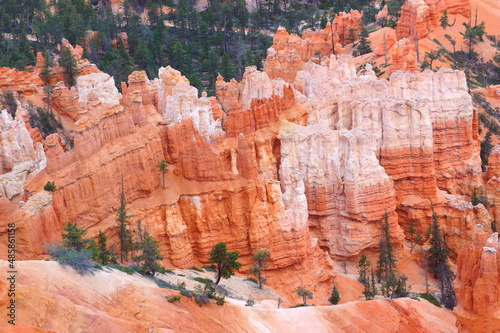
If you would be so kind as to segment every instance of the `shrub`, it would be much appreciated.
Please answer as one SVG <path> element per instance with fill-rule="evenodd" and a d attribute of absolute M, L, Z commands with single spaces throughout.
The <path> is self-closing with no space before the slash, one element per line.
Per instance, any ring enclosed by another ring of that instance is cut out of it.
<path fill-rule="evenodd" d="M 110 265 L 108 266 L 117 269 L 130 275 L 134 274 L 139 269 L 136 267 L 128 266 L 114 265 Z"/>
<path fill-rule="evenodd" d="M 80 274 L 84 274 L 88 272 L 92 272 L 94 267 L 94 263 L 90 259 L 92 254 L 87 249 L 83 249 L 79 251 L 69 249 L 64 247 L 60 245 L 47 245 L 45 246 L 49 253 L 51 257 L 65 267 L 67 265 L 71 267 Z"/>
<path fill-rule="evenodd" d="M 302 304 L 298 304 L 291 307 L 292 308 L 306 307 L 310 305 L 308 305 Z"/>
<path fill-rule="evenodd" d="M 216 304 L 221 306 L 225 304 L 225 297 L 223 296 L 219 297 L 217 297 L 216 300 Z"/>
<path fill-rule="evenodd" d="M 179 282 L 177 285 L 178 288 L 182 289 L 186 289 L 186 283 L 184 282 Z"/>
<path fill-rule="evenodd" d="M 245 306 L 248 306 L 253 307 L 255 303 L 255 300 L 251 299 L 253 298 L 248 298 L 250 299 L 247 299 Z"/>
<path fill-rule="evenodd" d="M 245 280 L 252 282 L 256 283 L 254 284 L 258 284 L 258 283 L 257 279 L 250 277 L 246 278 Z"/>
<path fill-rule="evenodd" d="M 203 269 L 208 272 L 215 272 L 216 269 L 214 265 L 204 265 L 206 266 L 202 266 L 202 270 Z"/>
<path fill-rule="evenodd" d="M 93 266 L 93 268 L 101 270 L 102 268 L 103 270 L 103 266 L 101 264 L 95 263 Z"/>
<path fill-rule="evenodd" d="M 196 277 L 192 280 L 194 280 L 201 283 L 208 285 L 210 285 L 214 282 L 211 280 L 206 278 Z"/>
<path fill-rule="evenodd" d="M 421 298 L 426 300 L 432 304 L 438 307 L 441 307 L 441 305 L 436 297 L 429 293 L 422 293 L 418 296 Z"/>
<path fill-rule="evenodd" d="M 206 294 L 202 294 L 196 293 L 194 295 L 195 301 L 200 307 L 210 302 L 210 301 L 207 295 Z"/>
<path fill-rule="evenodd" d="M 47 181 L 47 182 L 44 186 L 44 190 L 50 192 L 55 192 L 56 190 L 55 182 L 54 181 L 50 182 L 52 181 Z"/>
<path fill-rule="evenodd" d="M 204 270 L 200 268 L 196 267 L 192 266 L 194 267 L 190 267 L 187 269 L 192 270 L 199 272 L 204 272 Z"/>
<path fill-rule="evenodd" d="M 168 302 L 172 303 L 174 302 L 181 301 L 179 300 L 183 297 L 182 296 L 176 295 L 177 296 L 173 296 L 169 298 L 167 298 Z"/>

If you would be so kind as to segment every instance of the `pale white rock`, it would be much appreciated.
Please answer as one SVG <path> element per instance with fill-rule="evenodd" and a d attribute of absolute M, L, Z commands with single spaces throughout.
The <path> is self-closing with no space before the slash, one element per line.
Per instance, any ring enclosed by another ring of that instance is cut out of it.
<path fill-rule="evenodd" d="M 10 171 L 14 166 L 27 161 L 36 160 L 36 153 L 33 144 L 33 142 L 26 128 L 23 120 L 19 116 L 14 119 L 11 116 L 5 109 L 0 112 L 0 173 L 4 173 Z"/>
<path fill-rule="evenodd" d="M 81 76 L 76 79 L 76 89 L 78 93 L 78 101 L 84 105 L 86 105 L 89 101 L 89 94 L 93 94 L 92 99 L 98 99 L 101 103 L 111 105 L 119 105 L 122 96 L 119 92 L 115 85 L 114 78 L 103 72 L 100 73 L 93 73 Z"/>
<path fill-rule="evenodd" d="M 247 67 L 243 76 L 241 83 L 243 86 L 241 99 L 243 110 L 249 110 L 253 99 L 260 99 L 269 98 L 273 95 L 277 95 L 283 98 L 283 87 L 289 85 L 284 80 L 278 79 L 270 80 L 267 74 L 264 72 L 257 71 L 256 66 Z"/>
<path fill-rule="evenodd" d="M 161 67 L 159 70 L 159 80 L 154 81 L 158 86 L 158 111 L 163 115 L 163 120 L 166 124 L 177 123 L 181 122 L 184 117 L 189 117 L 193 122 L 193 124 L 203 138 L 207 141 L 214 139 L 222 133 L 222 129 L 220 120 L 214 120 L 210 101 L 206 96 L 198 97 L 198 90 L 190 85 L 188 80 L 178 71 L 168 66 L 167 68 Z"/>

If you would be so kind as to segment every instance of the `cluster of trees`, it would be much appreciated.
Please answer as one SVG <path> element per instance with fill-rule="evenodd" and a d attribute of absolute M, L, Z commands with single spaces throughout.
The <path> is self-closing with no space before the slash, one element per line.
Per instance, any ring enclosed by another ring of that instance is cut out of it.
<path fill-rule="evenodd" d="M 49 58 L 56 50 L 56 46 L 64 37 L 72 44 L 86 45 L 84 56 L 97 65 L 103 71 L 115 77 L 118 89 L 120 81 L 125 81 L 132 71 L 141 69 L 146 71 L 150 79 L 157 77 L 157 68 L 169 65 L 181 71 L 195 87 L 213 94 L 215 81 L 219 72 L 225 79 L 233 78 L 240 79 L 246 66 L 261 66 L 271 42 L 270 33 L 281 25 L 291 32 L 299 33 L 302 28 L 317 27 L 321 17 L 317 4 L 311 4 L 296 0 L 277 1 L 267 0 L 256 0 L 256 9 L 252 12 L 248 11 L 244 0 L 225 1 L 217 0 L 209 1 L 207 9 L 197 10 L 193 0 L 124 0 L 123 13 L 114 14 L 109 1 L 64 0 L 54 1 L 32 0 L 20 2 L 6 0 L 0 15 L 0 66 L 23 68 L 35 64 L 35 52 L 44 52 Z M 318 7 L 331 10 L 330 15 L 352 9 L 365 9 L 365 23 L 372 22 L 377 11 L 374 0 L 322 2 Z M 74 85 L 74 67 L 65 50 L 60 50 L 65 69 L 66 85 Z M 362 54 L 370 51 L 368 46 L 362 41 L 357 53 Z M 129 36 L 126 42 L 121 38 L 123 31 Z M 392 0 L 388 3 L 399 3 L 399 0 Z M 163 10 L 166 5 L 172 10 Z M 97 32 L 88 35 L 88 31 Z"/>
<path fill-rule="evenodd" d="M 118 230 L 119 242 L 119 261 L 113 248 L 107 246 L 107 236 L 100 230 L 96 240 L 89 238 L 84 238 L 87 232 L 85 229 L 78 227 L 76 223 L 68 222 L 63 228 L 62 240 L 61 244 L 47 246 L 47 249 L 52 258 L 63 264 L 69 265 L 76 269 L 78 272 L 83 273 L 95 267 L 95 264 L 102 265 L 106 265 L 129 262 L 130 254 L 137 252 L 137 254 L 131 258 L 137 265 L 137 271 L 143 275 L 154 276 L 155 273 L 164 271 L 164 268 L 160 266 L 158 262 L 164 258 L 161 256 L 157 241 L 148 233 L 147 229 L 141 227 L 140 221 L 138 222 L 137 237 L 134 241 L 130 227 L 130 219 L 133 215 L 128 215 L 127 210 L 123 184 L 122 181 L 122 189 L 120 197 L 120 206 L 115 211 Z"/>
<path fill-rule="evenodd" d="M 363 254 L 360 258 L 358 264 L 359 281 L 364 285 L 364 295 L 367 300 L 373 299 L 379 292 L 389 298 L 400 297 L 405 297 L 409 295 L 409 289 L 406 284 L 407 277 L 400 275 L 396 268 L 396 261 L 390 236 L 388 217 L 386 212 L 383 219 L 382 234 L 379 246 L 379 258 L 375 273 L 368 258 Z M 431 246 L 425 256 L 428 260 L 424 264 L 424 268 L 430 272 L 438 280 L 440 289 L 441 300 L 447 309 L 452 309 L 456 304 L 455 293 L 451 284 L 454 276 L 448 263 L 449 252 L 438 222 L 437 216 L 433 211 L 432 222 L 429 229 L 429 234 L 425 240 L 430 239 Z M 425 241 L 423 237 L 414 230 L 410 233 L 412 238 L 412 242 L 420 242 Z"/>

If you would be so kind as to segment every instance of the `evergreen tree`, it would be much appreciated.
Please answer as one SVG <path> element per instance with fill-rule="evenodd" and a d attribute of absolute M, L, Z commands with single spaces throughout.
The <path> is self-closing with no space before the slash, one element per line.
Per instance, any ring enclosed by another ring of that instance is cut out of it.
<path fill-rule="evenodd" d="M 122 177 L 122 188 L 120 198 L 120 204 L 119 208 L 115 209 L 116 216 L 116 220 L 118 223 L 118 234 L 120 245 L 120 262 L 128 261 L 128 256 L 129 252 L 133 249 L 132 234 L 129 229 L 130 223 L 130 219 L 134 215 L 127 215 L 127 209 L 126 207 L 127 203 L 125 199 L 125 190 L 123 181 Z"/>
<path fill-rule="evenodd" d="M 134 261 L 140 262 L 140 270 L 141 274 L 149 276 L 154 276 L 156 272 L 162 271 L 162 266 L 157 262 L 163 259 L 163 258 L 160 254 L 159 246 L 156 240 L 149 234 L 147 230 L 144 230 L 140 237 L 141 239 L 140 243 L 138 247 L 141 252 L 141 254 L 135 257 L 134 256 Z"/>
<path fill-rule="evenodd" d="M 102 265 L 107 265 L 112 263 L 116 263 L 116 259 L 112 253 L 107 247 L 107 238 L 103 232 L 99 230 L 98 239 L 97 245 L 93 239 L 89 248 L 93 255 L 93 260 Z"/>
<path fill-rule="evenodd" d="M 441 232 L 437 216 L 433 211 L 432 219 L 431 238 L 430 242 L 431 246 L 428 252 L 428 263 L 429 271 L 434 274 L 434 277 L 439 281 L 441 293 L 441 299 L 446 308 L 451 309 L 456 305 L 456 299 L 454 291 L 451 284 L 453 275 L 447 262 L 448 261 L 449 251 L 443 238 Z"/>
<path fill-rule="evenodd" d="M 445 29 L 449 26 L 448 19 L 448 14 L 447 10 L 444 10 L 442 17 L 440 19 L 440 26 Z"/>
<path fill-rule="evenodd" d="M 157 164 L 158 171 L 162 173 L 162 179 L 163 189 L 165 189 L 165 174 L 168 170 L 169 172 L 168 165 L 164 159 L 163 160 L 162 159 L 158 165 Z"/>
<path fill-rule="evenodd" d="M 226 243 L 222 242 L 218 242 L 212 249 L 210 253 L 209 261 L 215 264 L 216 272 L 216 279 L 215 283 L 217 286 L 223 276 L 225 278 L 230 278 L 234 273 L 237 270 L 241 267 L 241 264 L 236 261 L 238 259 L 239 253 L 237 252 L 227 252 Z"/>
<path fill-rule="evenodd" d="M 63 73 L 65 82 L 67 87 L 70 88 L 76 84 L 76 76 L 78 75 L 78 71 L 75 58 L 73 56 L 70 49 L 66 47 L 62 49 L 60 58 L 58 59 L 59 66 L 63 68 Z"/>
<path fill-rule="evenodd" d="M 336 305 L 339 303 L 340 299 L 340 295 L 337 287 L 334 283 L 331 295 L 328 300 L 331 304 Z"/>
<path fill-rule="evenodd" d="M 369 39 L 368 40 L 369 35 L 367 30 L 365 26 L 363 25 L 362 25 L 360 30 L 358 44 L 356 51 L 354 53 L 355 56 L 357 56 L 372 52 L 372 51 Z"/>
<path fill-rule="evenodd" d="M 371 300 L 376 295 L 373 291 L 375 287 L 376 290 L 375 283 L 373 276 L 373 269 L 371 269 L 372 275 L 372 282 L 368 275 L 368 271 L 371 267 L 371 263 L 370 263 L 365 255 L 362 255 L 358 263 L 358 270 L 359 276 L 358 280 L 363 284 L 364 288 L 363 294 L 367 300 Z"/>
<path fill-rule="evenodd" d="M 62 235 L 62 246 L 68 249 L 75 251 L 80 251 L 87 248 L 87 244 L 91 241 L 83 238 L 87 231 L 83 229 L 78 227 L 76 223 L 74 224 L 68 222 L 63 228 L 64 231 Z"/>
<path fill-rule="evenodd" d="M 253 262 L 254 262 L 250 269 L 250 274 L 255 275 L 258 281 L 259 289 L 262 289 L 263 284 L 265 284 L 266 280 L 266 279 L 262 277 L 262 271 L 263 269 L 268 267 L 267 262 L 270 258 L 270 254 L 268 250 L 258 250 L 254 252 L 253 258 Z"/>
<path fill-rule="evenodd" d="M 221 61 L 220 68 L 220 73 L 223 78 L 227 81 L 231 80 L 234 76 L 234 67 L 232 63 L 228 53 L 224 53 L 224 54 Z"/>
<path fill-rule="evenodd" d="M 14 96 L 14 94 L 12 90 L 5 90 L 1 92 L 0 97 L 0 104 L 2 108 L 6 109 L 8 113 L 13 117 L 11 118 L 15 118 L 15 114 L 17 110 L 17 102 Z"/>
<path fill-rule="evenodd" d="M 390 236 L 390 232 L 388 220 L 388 215 L 386 211 L 383 217 L 384 221 L 382 227 L 382 234 L 381 239 L 379 245 L 379 258 L 377 270 L 377 276 L 382 285 L 382 291 L 385 292 L 386 296 L 392 295 L 391 294 L 395 287 L 397 282 L 395 266 L 396 260 L 393 250 L 393 247 Z"/>
<path fill-rule="evenodd" d="M 303 306 L 307 306 L 307 299 L 312 299 L 313 297 L 313 292 L 303 287 L 300 287 L 293 291 L 297 294 L 297 296 L 302 298 L 303 302 Z"/>
<path fill-rule="evenodd" d="M 492 140 L 492 134 L 490 130 L 488 130 L 483 141 L 481 141 L 480 146 L 480 159 L 481 157 L 483 171 L 487 171 L 486 170 L 488 163 L 489 156 L 493 147 Z"/>

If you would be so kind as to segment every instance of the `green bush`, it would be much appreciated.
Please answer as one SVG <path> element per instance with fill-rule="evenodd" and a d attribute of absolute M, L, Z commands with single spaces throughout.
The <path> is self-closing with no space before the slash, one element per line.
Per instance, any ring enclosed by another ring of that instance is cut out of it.
<path fill-rule="evenodd" d="M 134 273 L 138 272 L 138 268 L 137 267 L 129 266 L 114 265 L 110 265 L 108 266 L 117 269 L 130 275 L 134 274 Z"/>
<path fill-rule="evenodd" d="M 103 269 L 103 266 L 101 264 L 95 263 L 93 266 L 93 268 L 97 269 L 101 269 L 99 270 Z"/>
<path fill-rule="evenodd" d="M 248 306 L 253 307 L 255 303 L 255 300 L 251 299 L 253 298 L 248 298 L 250 299 L 247 299 L 245 306 Z"/>
<path fill-rule="evenodd" d="M 258 283 L 257 279 L 250 277 L 248 277 L 244 280 L 249 281 L 250 281 L 256 284 L 258 284 Z"/>
<path fill-rule="evenodd" d="M 194 280 L 201 283 L 208 285 L 212 285 L 213 281 L 209 279 L 206 278 L 196 277 L 192 280 Z"/>
<path fill-rule="evenodd" d="M 217 297 L 216 300 L 216 304 L 221 306 L 225 304 L 225 297 L 223 296 L 219 297 Z"/>
<path fill-rule="evenodd" d="M 421 293 L 420 296 L 420 298 L 427 300 L 429 302 L 434 305 L 438 307 L 441 307 L 441 305 L 438 300 L 434 295 L 427 293 Z"/>
<path fill-rule="evenodd" d="M 196 267 L 193 266 L 188 268 L 189 270 L 193 270 L 199 272 L 203 272 L 205 271 L 201 268 Z"/>
<path fill-rule="evenodd" d="M 174 302 L 181 301 L 179 300 L 183 297 L 182 296 L 176 295 L 177 296 L 173 296 L 169 298 L 167 298 L 168 302 L 172 303 Z"/>
<path fill-rule="evenodd" d="M 204 265 L 206 266 L 202 266 L 202 270 L 203 269 L 208 272 L 215 272 L 215 266 L 213 265 Z"/>
<path fill-rule="evenodd" d="M 44 190 L 50 192 L 55 192 L 56 190 L 55 182 L 54 181 L 50 182 L 52 181 L 47 181 L 47 182 L 44 186 Z"/>

